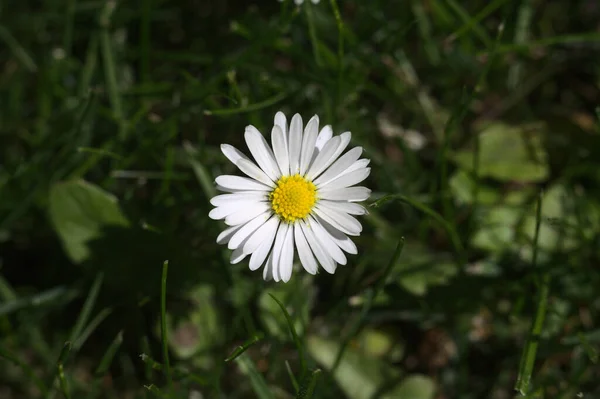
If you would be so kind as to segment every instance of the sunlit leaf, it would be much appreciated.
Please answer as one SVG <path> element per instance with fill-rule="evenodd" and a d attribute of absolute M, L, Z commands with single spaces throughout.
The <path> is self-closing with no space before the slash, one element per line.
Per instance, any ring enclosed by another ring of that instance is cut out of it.
<path fill-rule="evenodd" d="M 539 128 L 529 129 L 519 126 L 511 126 L 503 123 L 495 122 L 486 125 L 479 134 L 480 146 L 478 176 L 493 178 L 501 181 L 520 182 L 540 182 L 546 180 L 549 173 L 548 156 L 542 145 L 542 136 Z M 453 159 L 460 167 L 466 170 L 472 170 L 473 164 L 473 148 L 460 151 L 454 155 Z"/>
<path fill-rule="evenodd" d="M 81 180 L 57 183 L 50 189 L 49 204 L 49 214 L 55 229 L 61 239 L 67 253 L 74 262 L 78 263 L 87 259 L 89 255 L 87 243 L 91 240 L 100 236 L 102 228 L 109 225 L 120 226 L 128 226 L 128 222 L 120 209 L 116 198 L 95 185 Z"/>

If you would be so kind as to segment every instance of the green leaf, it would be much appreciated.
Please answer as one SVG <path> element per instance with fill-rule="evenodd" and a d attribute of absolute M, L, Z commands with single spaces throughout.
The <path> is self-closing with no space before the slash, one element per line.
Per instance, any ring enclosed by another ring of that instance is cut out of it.
<path fill-rule="evenodd" d="M 430 287 L 447 284 L 450 279 L 457 273 L 457 267 L 450 254 L 438 253 L 434 253 L 420 243 L 414 241 L 410 241 L 405 244 L 403 260 L 397 262 L 391 273 L 391 279 L 396 282 L 406 290 L 414 295 L 420 296 L 425 295 Z"/>
<path fill-rule="evenodd" d="M 389 380 L 397 378 L 400 372 L 386 363 L 376 358 L 367 356 L 351 347 L 347 347 L 338 366 L 333 372 L 333 376 L 341 389 L 351 399 L 357 399 L 370 398 Z M 307 348 L 312 357 L 327 370 L 331 370 L 334 364 L 340 346 L 338 342 L 321 338 L 316 336 L 310 336 L 307 340 Z M 388 398 L 390 396 L 382 396 L 381 399 Z"/>
<path fill-rule="evenodd" d="M 398 387 L 391 392 L 394 398 L 403 399 L 433 399 L 435 394 L 435 383 L 431 378 L 421 375 L 410 375 L 405 378 Z"/>
<path fill-rule="evenodd" d="M 341 390 L 345 392 L 349 399 L 360 399 L 372 397 L 389 384 L 400 377 L 400 371 L 396 369 L 384 361 L 366 354 L 349 346 L 346 351 L 338 367 L 333 371 L 333 375 Z M 381 399 L 433 399 L 435 391 L 435 384 L 430 378 L 418 375 L 404 377 L 399 384 L 391 389 L 382 391 Z M 340 345 L 336 341 L 324 339 L 316 336 L 310 336 L 307 341 L 308 350 L 317 362 L 330 372 Z"/>
<path fill-rule="evenodd" d="M 522 211 L 514 206 L 509 206 L 502 205 L 492 208 L 485 212 L 478 230 L 474 235 L 472 239 L 472 243 L 474 247 L 495 252 L 500 252 L 514 245 L 515 237 L 515 230 L 519 220 Z"/>
<path fill-rule="evenodd" d="M 465 170 L 459 170 L 450 178 L 449 185 L 450 189 L 453 195 L 458 202 L 468 204 L 473 203 L 473 194 L 475 191 L 475 183 L 472 177 Z M 480 183 L 477 192 L 477 202 L 481 205 L 490 205 L 499 201 L 501 197 L 500 192 L 488 186 L 486 186 Z"/>
<path fill-rule="evenodd" d="M 57 183 L 50 189 L 49 204 L 49 215 L 56 231 L 60 237 L 67 253 L 74 263 L 84 262 L 89 256 L 89 249 L 86 244 L 91 240 L 99 237 L 104 226 L 112 225 L 128 227 L 129 223 L 121 211 L 116 198 L 98 187 L 82 180 Z"/>
<path fill-rule="evenodd" d="M 480 177 L 494 178 L 501 181 L 518 182 L 538 182 L 545 181 L 549 175 L 548 156 L 542 145 L 542 136 L 539 128 L 534 130 L 519 126 L 511 126 L 503 123 L 495 122 L 486 125 L 480 132 L 480 160 L 478 173 Z M 473 149 L 459 151 L 453 156 L 453 160 L 463 169 L 471 171 L 473 166 Z"/>

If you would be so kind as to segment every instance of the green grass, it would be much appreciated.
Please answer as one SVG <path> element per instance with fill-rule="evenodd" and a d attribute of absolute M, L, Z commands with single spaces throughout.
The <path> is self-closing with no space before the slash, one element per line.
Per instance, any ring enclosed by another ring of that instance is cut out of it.
<path fill-rule="evenodd" d="M 549 398 L 600 397 L 598 384 L 600 255 L 600 67 L 599 7 L 592 1 L 439 0 L 407 2 L 332 0 L 295 7 L 292 1 L 116 1 L 50 0 L 42 2 L 5 2 L 0 16 L 0 398 L 192 398 L 327 398 Z M 214 243 L 223 225 L 208 218 L 216 175 L 237 173 L 219 150 L 226 142 L 244 150 L 243 129 L 251 123 L 268 137 L 276 111 L 309 119 L 315 113 L 337 133 L 352 130 L 352 146 L 362 146 L 373 170 L 366 184 L 373 190 L 356 244 L 360 252 L 334 274 L 311 276 L 297 267 L 289 284 L 264 283 L 261 272 L 249 272 L 246 261 L 229 265 L 230 250 Z"/>

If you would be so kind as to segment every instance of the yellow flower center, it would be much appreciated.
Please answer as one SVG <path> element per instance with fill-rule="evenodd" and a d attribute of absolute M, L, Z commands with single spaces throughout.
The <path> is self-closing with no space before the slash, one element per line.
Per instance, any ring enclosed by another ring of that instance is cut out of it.
<path fill-rule="evenodd" d="M 298 174 L 290 176 L 283 176 L 276 182 L 276 187 L 269 195 L 273 211 L 279 216 L 281 220 L 292 223 L 299 219 L 306 218 L 310 213 L 316 201 L 316 189 L 315 185 Z"/>

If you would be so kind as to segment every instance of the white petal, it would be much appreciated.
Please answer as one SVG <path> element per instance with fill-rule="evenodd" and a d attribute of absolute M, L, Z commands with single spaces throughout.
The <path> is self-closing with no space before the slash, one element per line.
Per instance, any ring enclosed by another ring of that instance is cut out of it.
<path fill-rule="evenodd" d="M 286 145 L 287 147 L 287 137 L 288 133 L 287 120 L 285 114 L 280 111 L 278 111 L 275 116 L 274 119 L 274 125 L 275 125 L 279 126 L 284 134 Z"/>
<path fill-rule="evenodd" d="M 244 173 L 250 177 L 263 183 L 271 187 L 275 186 L 272 180 L 244 154 L 233 146 L 226 144 L 221 144 L 221 150 L 226 157 Z"/>
<path fill-rule="evenodd" d="M 341 142 L 341 138 L 338 136 L 334 137 L 327 142 L 314 160 L 309 167 L 306 176 L 307 179 L 312 180 L 314 176 L 316 176 L 322 172 L 333 161 L 329 162 L 333 155 L 337 150 Z"/>
<path fill-rule="evenodd" d="M 229 161 L 235 165 L 236 165 L 237 161 L 241 159 L 248 159 L 248 157 L 246 156 L 240 151 L 236 148 L 228 144 L 222 144 L 220 148 L 221 148 L 222 153 L 227 157 Z"/>
<path fill-rule="evenodd" d="M 310 220 L 310 225 L 321 245 L 334 260 L 338 263 L 344 265 L 347 263 L 347 259 L 336 243 L 332 240 L 331 236 L 327 233 L 325 229 L 316 219 L 311 217 Z"/>
<path fill-rule="evenodd" d="M 326 143 L 328 141 L 333 137 L 333 131 L 331 126 L 329 125 L 325 125 L 321 130 L 318 136 L 315 144 L 316 150 L 321 151 L 323 147 Z"/>
<path fill-rule="evenodd" d="M 303 175 L 305 174 L 307 170 L 313 155 L 315 148 L 315 143 L 317 138 L 319 121 L 317 114 L 310 119 L 305 128 L 302 142 L 302 146 L 300 158 L 300 174 Z"/>
<path fill-rule="evenodd" d="M 247 255 L 242 253 L 241 249 L 237 248 L 239 249 L 234 250 L 231 255 L 230 262 L 232 264 L 236 264 L 243 260 Z"/>
<path fill-rule="evenodd" d="M 253 219 L 260 214 L 269 210 L 270 210 L 270 205 L 265 202 L 260 202 L 252 204 L 229 215 L 225 219 L 225 223 L 230 226 L 233 226 L 245 223 Z"/>
<path fill-rule="evenodd" d="M 318 191 L 318 195 L 320 199 L 339 201 L 344 200 L 342 201 L 356 202 L 363 201 L 369 198 L 371 190 L 365 187 L 360 186 L 358 187 L 353 187 L 337 189 L 330 190 L 324 189 Z"/>
<path fill-rule="evenodd" d="M 326 188 L 331 190 L 334 189 L 349 187 L 359 183 L 366 179 L 370 173 L 371 168 L 362 168 L 349 173 L 343 173 L 338 177 L 334 179 L 322 184 L 317 187 L 319 188 Z"/>
<path fill-rule="evenodd" d="M 273 252 L 271 251 L 268 258 L 265 266 L 263 270 L 263 279 L 266 281 L 271 280 L 273 277 Z"/>
<path fill-rule="evenodd" d="M 264 192 L 249 191 L 247 192 L 240 192 L 232 194 L 222 194 L 211 198 L 210 203 L 215 207 L 233 203 L 251 200 L 258 202 L 259 201 L 267 200 L 267 196 Z"/>
<path fill-rule="evenodd" d="M 293 228 L 290 224 L 287 230 L 285 238 L 283 244 L 282 251 L 279 263 L 279 268 L 281 279 L 285 284 L 290 280 L 292 273 L 293 266 L 294 244 L 294 239 Z"/>
<path fill-rule="evenodd" d="M 363 215 L 369 212 L 362 206 L 358 204 L 349 202 L 341 201 L 336 201 L 322 200 L 318 202 L 321 208 L 328 209 L 332 209 L 347 213 L 353 215 Z"/>
<path fill-rule="evenodd" d="M 270 191 L 270 187 L 264 184 L 252 179 L 244 177 L 229 175 L 220 175 L 215 180 L 217 185 L 222 187 L 226 189 L 230 189 L 244 191 Z"/>
<path fill-rule="evenodd" d="M 246 126 L 246 130 L 244 135 L 246 143 L 255 160 L 262 170 L 275 182 L 281 175 L 281 173 L 275 159 L 272 151 L 262 134 L 253 126 Z"/>
<path fill-rule="evenodd" d="M 284 242 L 290 225 L 286 223 L 280 223 L 280 225 L 275 238 L 275 242 L 272 255 L 273 255 L 272 261 L 273 265 L 272 270 L 273 275 L 273 279 L 277 282 L 281 281 L 280 268 L 280 261 Z"/>
<path fill-rule="evenodd" d="M 342 173 L 355 162 L 359 158 L 362 153 L 362 147 L 355 147 L 342 156 L 336 161 L 318 178 L 312 182 L 316 185 L 319 185 L 323 183 L 326 183 L 331 180 L 338 177 Z"/>
<path fill-rule="evenodd" d="M 323 226 L 326 232 L 333 241 L 344 251 L 350 254 L 357 254 L 358 250 L 356 246 L 352 240 L 346 235 L 342 232 L 331 225 L 316 215 L 315 215 L 321 226 Z"/>
<path fill-rule="evenodd" d="M 268 220 L 271 214 L 270 210 L 260 214 L 256 217 L 247 223 L 243 225 L 243 227 L 235 233 L 228 243 L 228 248 L 233 250 L 239 247 L 242 243 L 245 240 Z M 245 254 L 249 254 L 246 251 Z"/>
<path fill-rule="evenodd" d="M 288 149 L 290 166 L 290 174 L 295 174 L 299 173 L 300 161 L 300 156 L 302 144 L 302 136 L 303 124 L 301 116 L 299 114 L 295 114 L 292 118 L 290 126 Z M 274 261 L 274 266 L 278 263 Z"/>
<path fill-rule="evenodd" d="M 213 209 L 209 212 L 209 216 L 211 219 L 218 220 L 222 219 L 234 213 L 258 203 L 262 202 L 255 199 L 250 199 L 246 200 L 226 203 Z"/>
<path fill-rule="evenodd" d="M 252 178 L 260 182 L 273 188 L 275 187 L 275 183 L 257 166 L 253 162 L 249 160 L 243 159 L 239 159 L 236 165 L 243 173 Z"/>
<path fill-rule="evenodd" d="M 370 161 L 369 159 L 360 159 L 356 161 L 347 169 L 347 170 L 342 173 L 342 175 L 353 172 L 354 171 L 360 169 L 365 168 L 369 165 Z"/>
<path fill-rule="evenodd" d="M 332 153 L 329 153 L 330 156 L 328 158 L 324 156 L 322 160 L 319 161 L 319 156 L 321 156 L 321 152 L 313 164 L 309 169 L 309 173 L 307 175 L 309 179 L 313 179 L 317 177 L 334 162 L 337 158 L 345 149 L 349 143 L 351 138 L 351 132 L 344 132 L 339 137 L 339 143 Z M 328 145 L 337 138 L 334 137 L 326 144 L 322 151 L 325 155 Z M 314 166 L 319 162 L 318 167 Z"/>
<path fill-rule="evenodd" d="M 303 220 L 299 224 L 310 247 L 315 256 L 323 268 L 330 274 L 334 274 L 336 268 L 336 264 L 333 260 L 323 248 L 317 239 L 315 234 L 311 227 L 307 225 Z"/>
<path fill-rule="evenodd" d="M 235 226 L 229 227 L 220 233 L 217 238 L 216 242 L 219 244 L 224 244 L 228 242 L 231 238 L 242 226 L 241 225 L 239 226 Z"/>
<path fill-rule="evenodd" d="M 359 235 L 362 230 L 362 225 L 354 217 L 347 214 L 346 213 L 331 209 L 322 209 L 317 205 L 314 209 L 316 214 L 336 228 L 349 235 L 355 236 Z"/>
<path fill-rule="evenodd" d="M 216 188 L 219 192 L 220 191 L 232 193 L 236 193 L 247 192 L 247 190 L 241 189 L 236 189 L 224 187 L 218 184 L 216 184 Z M 271 190 L 265 190 L 267 192 Z"/>
<path fill-rule="evenodd" d="M 274 229 L 269 231 L 269 234 L 259 246 L 256 251 L 253 252 L 250 260 L 249 265 L 250 270 L 254 271 L 261 267 L 271 250 L 278 227 L 277 224 Z"/>
<path fill-rule="evenodd" d="M 273 240 L 279 224 L 279 219 L 277 215 L 273 215 L 270 219 L 254 232 L 247 242 L 244 244 L 243 251 L 248 254 L 253 253 L 258 250 L 258 249 L 265 240 Z"/>
<path fill-rule="evenodd" d="M 307 272 L 313 275 L 317 274 L 318 265 L 299 224 L 297 222 L 294 226 L 294 233 L 296 246 L 299 257 L 302 265 Z"/>
<path fill-rule="evenodd" d="M 272 143 L 275 157 L 279 167 L 283 175 L 289 175 L 289 158 L 287 144 L 287 140 L 283 131 L 282 131 L 280 126 L 274 126 L 272 130 Z"/>

